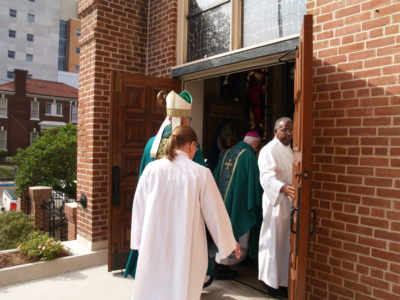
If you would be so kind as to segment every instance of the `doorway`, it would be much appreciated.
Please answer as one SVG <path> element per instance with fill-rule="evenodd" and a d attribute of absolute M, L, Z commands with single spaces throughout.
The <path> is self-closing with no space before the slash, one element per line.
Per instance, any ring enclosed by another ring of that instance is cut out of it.
<path fill-rule="evenodd" d="M 207 161 L 207 167 L 213 171 L 217 164 L 222 152 L 231 147 L 244 138 L 245 133 L 251 130 L 257 131 L 262 139 L 262 146 L 268 143 L 274 136 L 274 123 L 279 117 L 286 116 L 293 118 L 294 108 L 294 61 L 273 65 L 261 66 L 253 69 L 225 74 L 195 81 L 185 82 L 185 87 L 192 95 L 194 100 L 192 110 L 193 121 L 192 125 L 198 134 L 203 153 Z M 237 265 L 229 267 L 239 273 L 235 280 L 240 283 L 262 292 L 266 293 L 265 285 L 258 279 L 258 268 L 257 257 L 252 256 Z M 253 253 L 258 251 L 248 251 Z"/>

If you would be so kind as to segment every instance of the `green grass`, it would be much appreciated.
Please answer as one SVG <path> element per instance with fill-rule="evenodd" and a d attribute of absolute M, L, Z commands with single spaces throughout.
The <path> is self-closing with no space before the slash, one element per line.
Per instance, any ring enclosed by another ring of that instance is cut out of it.
<path fill-rule="evenodd" d="M 0 179 L 3 178 L 15 178 L 15 171 L 14 173 L 15 166 L 11 165 L 0 165 Z"/>

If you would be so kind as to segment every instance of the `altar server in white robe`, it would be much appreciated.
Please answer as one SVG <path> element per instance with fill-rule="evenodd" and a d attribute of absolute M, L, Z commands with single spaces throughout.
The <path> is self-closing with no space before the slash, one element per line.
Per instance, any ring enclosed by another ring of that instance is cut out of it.
<path fill-rule="evenodd" d="M 259 279 L 267 284 L 270 292 L 278 294 L 281 293 L 287 293 L 289 264 L 290 242 L 290 216 L 292 201 L 295 195 L 295 188 L 291 185 L 292 177 L 293 151 L 290 145 L 292 140 L 293 123 L 291 119 L 284 117 L 276 121 L 274 130 L 275 136 L 273 140 L 263 147 L 259 154 L 258 163 L 260 171 L 260 177 L 261 185 L 264 191 L 262 200 L 263 210 L 263 221 L 260 234 L 259 245 Z"/>
<path fill-rule="evenodd" d="M 240 245 L 235 241 L 229 217 L 218 189 L 210 170 L 192 161 L 197 148 L 197 138 L 193 129 L 188 126 L 178 126 L 172 133 L 168 141 L 166 152 L 167 157 L 149 163 L 140 178 L 134 197 L 132 216 L 131 248 L 139 250 L 139 256 L 136 276 L 133 291 L 132 300 L 196 300 L 200 298 L 208 263 L 207 245 L 205 224 L 209 230 L 221 256 L 225 258 L 235 251 L 237 257 L 240 257 Z"/>

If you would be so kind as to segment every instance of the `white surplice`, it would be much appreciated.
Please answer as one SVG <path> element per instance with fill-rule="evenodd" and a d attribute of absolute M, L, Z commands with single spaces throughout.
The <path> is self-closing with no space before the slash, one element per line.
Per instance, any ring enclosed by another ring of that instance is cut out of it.
<path fill-rule="evenodd" d="M 289 255 L 290 251 L 290 221 L 291 203 L 288 197 L 279 191 L 284 184 L 291 184 L 292 178 L 293 152 L 290 146 L 284 146 L 276 137 L 261 149 L 259 156 L 258 163 L 260 171 L 260 179 L 262 187 L 264 191 L 262 200 L 263 210 L 263 221 L 260 234 L 259 247 L 259 279 L 263 281 L 268 285 L 274 288 L 279 288 L 279 286 L 288 286 Z"/>
<path fill-rule="evenodd" d="M 139 250 L 139 256 L 132 300 L 199 300 L 207 269 L 208 260 L 205 224 L 217 246 L 222 257 L 227 257 L 236 247 L 236 242 L 233 235 L 231 223 L 219 191 L 210 170 L 194 162 L 183 152 L 177 151 L 178 155 L 172 162 L 165 158 L 150 163 L 145 169 L 139 181 L 134 198 L 132 215 L 131 248 Z"/>

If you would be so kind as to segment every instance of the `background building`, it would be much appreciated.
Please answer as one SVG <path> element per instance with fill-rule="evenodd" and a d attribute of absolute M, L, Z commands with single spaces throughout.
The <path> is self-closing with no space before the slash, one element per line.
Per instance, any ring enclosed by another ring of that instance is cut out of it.
<path fill-rule="evenodd" d="M 78 89 L 62 83 L 35 79 L 26 79 L 27 71 L 23 70 L 14 70 L 14 81 L 0 85 L 0 149 L 7 150 L 9 155 L 15 154 L 17 148 L 25 148 L 31 144 L 40 134 L 41 130 L 64 125 L 69 122 L 73 123 L 77 123 L 77 111 Z"/>
<path fill-rule="evenodd" d="M 78 45 L 80 22 L 77 18 L 77 0 L 2 0 L 0 6 L 0 83 L 12 81 L 14 69 L 21 69 L 28 70 L 28 78 L 33 78 L 54 81 L 60 81 L 78 87 L 79 57 L 80 50 Z"/>

